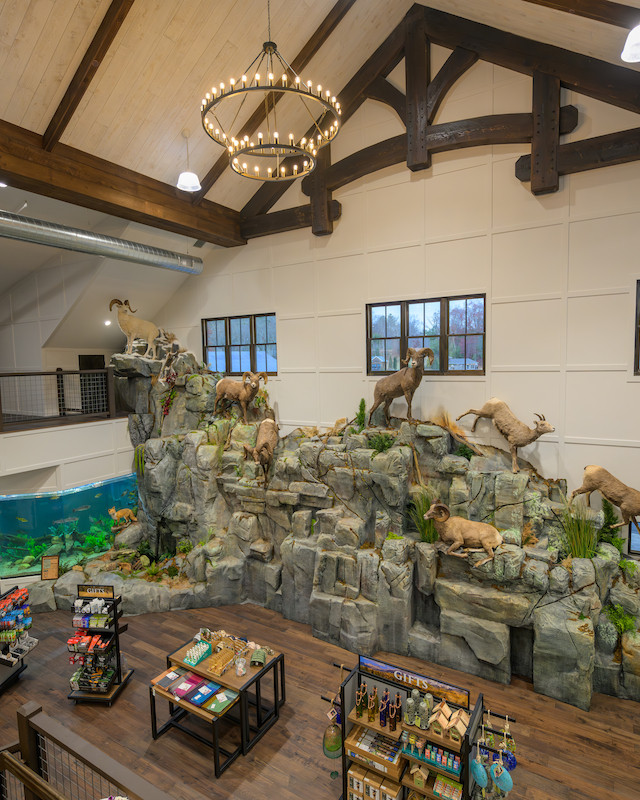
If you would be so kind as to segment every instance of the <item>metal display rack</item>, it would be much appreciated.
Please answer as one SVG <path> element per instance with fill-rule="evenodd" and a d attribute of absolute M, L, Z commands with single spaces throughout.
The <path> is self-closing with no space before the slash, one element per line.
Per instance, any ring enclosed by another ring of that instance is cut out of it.
<path fill-rule="evenodd" d="M 83 630 L 90 634 L 107 633 L 113 633 L 113 641 L 108 651 L 112 653 L 111 657 L 116 659 L 114 666 L 115 672 L 114 677 L 105 691 L 72 690 L 68 695 L 68 699 L 72 700 L 76 703 L 98 703 L 110 706 L 118 697 L 133 674 L 134 669 L 128 669 L 123 673 L 121 664 L 120 635 L 128 630 L 128 624 L 118 624 L 122 615 L 121 606 L 121 597 L 117 597 L 102 597 L 108 607 L 109 624 L 103 628 L 96 627 L 80 628 L 74 628 L 75 632 Z M 78 599 L 89 600 L 89 597 L 82 596 L 81 592 L 88 587 L 79 586 L 78 591 Z M 89 587 L 91 589 L 98 589 L 105 588 L 112 591 L 112 587 Z M 84 654 L 86 658 L 90 658 L 93 654 Z"/>
<path fill-rule="evenodd" d="M 400 692 L 403 705 L 403 718 L 406 699 L 413 688 L 418 688 L 422 694 L 429 692 L 439 700 L 444 699 L 452 709 L 461 708 L 468 712 L 470 717 L 466 732 L 459 743 L 437 735 L 432 731 L 405 725 L 403 720 L 397 722 L 397 731 L 407 730 L 418 734 L 423 738 L 448 750 L 460 753 L 461 772 L 457 774 L 441 766 L 403 752 L 400 757 L 407 761 L 398 781 L 403 788 L 401 796 L 406 800 L 410 797 L 441 800 L 431 789 L 433 782 L 423 788 L 418 788 L 409 781 L 409 763 L 419 763 L 433 775 L 443 774 L 462 785 L 462 800 L 472 800 L 476 785 L 470 767 L 471 761 L 476 757 L 479 737 L 488 711 L 484 703 L 483 695 L 479 694 L 474 706 L 470 707 L 468 690 L 427 676 L 417 674 L 403 668 L 373 659 L 360 656 L 357 664 L 342 683 L 340 688 L 342 739 L 342 771 L 343 789 L 341 800 L 347 800 L 351 796 L 357 796 L 348 787 L 348 771 L 353 764 L 372 770 L 380 777 L 385 777 L 384 768 L 378 773 L 372 760 L 369 764 L 349 757 L 345 741 L 356 725 L 368 728 L 396 740 L 400 738 L 397 733 L 390 733 L 388 726 L 382 729 L 377 721 L 369 723 L 365 715 L 357 719 L 355 713 L 356 691 L 363 680 L 371 687 L 377 685 L 379 695 L 385 687 L 393 694 Z M 493 747 L 483 744 L 482 749 L 492 753 L 500 753 Z M 501 720 L 507 718 L 491 710 L 489 715 Z M 485 730 L 501 736 L 500 731 L 485 726 Z M 509 716 L 509 723 L 516 723 L 515 719 Z"/>
<path fill-rule="evenodd" d="M 23 654 L 17 657 L 17 662 L 12 664 L 0 654 L 0 694 L 2 693 L 17 681 L 21 674 L 26 670 L 27 666 L 24 660 L 29 653 L 33 650 L 36 645 L 33 645 Z M 8 590 L 0 596 L 0 601 L 4 600 L 14 592 L 20 590 L 17 585 Z"/>

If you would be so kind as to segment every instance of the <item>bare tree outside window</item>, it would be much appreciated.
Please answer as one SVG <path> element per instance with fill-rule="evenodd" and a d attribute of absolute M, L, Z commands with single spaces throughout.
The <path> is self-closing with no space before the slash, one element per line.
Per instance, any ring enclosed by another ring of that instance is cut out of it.
<path fill-rule="evenodd" d="M 277 355 L 276 322 L 275 313 L 247 315 L 202 320 L 203 344 L 204 361 L 213 372 L 240 375 L 247 371 L 258 372 L 263 371 L 271 375 L 277 375 Z"/>

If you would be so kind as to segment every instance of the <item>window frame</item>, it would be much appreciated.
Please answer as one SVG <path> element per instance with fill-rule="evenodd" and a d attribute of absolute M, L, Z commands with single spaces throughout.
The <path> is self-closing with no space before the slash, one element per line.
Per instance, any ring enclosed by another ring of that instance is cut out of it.
<path fill-rule="evenodd" d="M 367 375 L 372 377 L 391 375 L 398 370 L 371 370 L 372 319 L 372 309 L 390 306 L 400 306 L 400 337 L 387 337 L 400 340 L 400 359 L 406 355 L 409 338 L 439 338 L 439 370 L 425 369 L 425 374 L 460 376 L 484 376 L 486 372 L 486 293 L 473 293 L 469 294 L 440 297 L 413 298 L 404 300 L 390 300 L 366 304 L 366 343 Z M 483 362 L 483 368 L 476 370 L 452 370 L 443 368 L 449 361 L 449 336 L 461 336 L 466 337 L 471 335 L 481 335 L 483 340 L 482 352 Z M 449 333 L 449 305 L 452 301 L 482 299 L 484 313 L 483 330 L 481 334 L 475 333 L 453 334 Z M 409 336 L 409 306 L 413 304 L 440 302 L 440 333 L 422 337 Z M 638 281 L 638 295 L 640 299 L 640 281 Z M 640 316 L 638 320 L 640 325 Z"/>
<path fill-rule="evenodd" d="M 252 314 L 238 314 L 225 317 L 203 318 L 201 322 L 202 333 L 203 361 L 208 367 L 208 351 L 220 347 L 224 347 L 225 363 L 224 375 L 235 376 L 241 376 L 247 370 L 237 371 L 231 371 L 231 347 L 242 347 L 247 345 L 232 345 L 231 340 L 231 324 L 232 320 L 250 319 L 250 340 L 249 345 L 250 371 L 254 373 L 265 371 L 268 376 L 278 376 L 278 371 L 257 370 L 257 362 L 256 349 L 258 344 L 264 344 L 256 342 L 256 318 L 272 317 L 276 323 L 276 312 L 263 312 Z M 209 345 L 207 337 L 207 323 L 224 321 L 225 329 L 225 345 Z M 276 348 L 276 361 L 277 359 L 277 335 L 276 341 L 263 343 L 266 345 L 275 344 Z"/>
<path fill-rule="evenodd" d="M 636 280 L 636 298 L 635 321 L 635 335 L 634 358 L 634 376 L 640 376 L 640 280 Z"/>

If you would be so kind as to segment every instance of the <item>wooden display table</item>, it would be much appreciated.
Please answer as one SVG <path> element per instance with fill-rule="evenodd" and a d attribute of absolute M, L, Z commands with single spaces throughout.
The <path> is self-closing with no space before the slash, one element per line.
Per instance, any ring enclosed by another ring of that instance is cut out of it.
<path fill-rule="evenodd" d="M 247 672 L 244 676 L 238 677 L 233 666 L 220 676 L 208 671 L 211 657 L 206 658 L 195 667 L 182 660 L 193 644 L 191 640 L 177 650 L 167 656 L 167 668 L 179 666 L 205 679 L 218 683 L 224 688 L 231 689 L 238 693 L 238 698 L 219 715 L 180 699 L 152 682 L 150 689 L 151 721 L 153 738 L 157 739 L 174 726 L 214 749 L 214 771 L 217 777 L 233 763 L 240 753 L 245 756 L 249 751 L 275 723 L 279 717 L 280 709 L 286 700 L 285 685 L 284 654 L 276 653 L 266 659 L 264 667 L 251 667 L 247 655 Z M 240 744 L 235 749 L 229 750 L 221 746 L 219 727 L 222 722 L 240 726 Z M 210 739 L 182 725 L 181 722 L 189 713 L 213 726 Z M 161 726 L 157 728 L 155 696 L 165 699 L 169 702 L 170 719 Z M 273 704 L 263 699 L 263 680 L 273 680 Z M 227 757 L 220 763 L 220 754 Z"/>

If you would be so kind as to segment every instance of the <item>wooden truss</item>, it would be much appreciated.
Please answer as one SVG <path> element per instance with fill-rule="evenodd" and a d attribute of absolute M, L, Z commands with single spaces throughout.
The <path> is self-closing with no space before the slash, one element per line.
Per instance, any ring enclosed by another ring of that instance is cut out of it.
<path fill-rule="evenodd" d="M 302 190 L 309 198 L 309 205 L 268 213 L 291 184 L 287 182 L 262 185 L 240 213 L 204 199 L 228 164 L 227 156 L 221 156 L 202 181 L 202 191 L 189 198 L 175 188 L 64 145 L 59 140 L 134 1 L 114 0 L 43 137 L 0 121 L 0 170 L 17 187 L 227 247 L 242 244 L 250 238 L 307 227 L 316 235 L 330 235 L 342 209 L 331 193 L 344 185 L 389 166 L 404 162 L 414 171 L 430 168 L 433 153 L 484 145 L 531 143 L 531 155 L 521 156 L 516 165 L 516 179 L 530 182 L 534 195 L 558 191 L 560 175 L 640 160 L 640 128 L 563 144 L 560 137 L 575 130 L 579 121 L 576 107 L 560 103 L 562 87 L 640 114 L 640 73 L 508 33 L 416 4 L 340 92 L 343 126 L 368 98 L 392 107 L 407 131 L 333 163 L 329 145 L 320 151 L 317 169 L 302 181 Z M 449 89 L 479 59 L 533 77 L 532 112 L 492 115 L 434 125 L 435 116 Z M 612 12 L 611 24 L 626 24 L 627 6 L 596 0 L 546 0 L 526 0 L 600 19 Z M 354 4 L 355 0 L 339 0 L 293 62 L 299 71 L 315 54 Z M 430 76 L 430 48 L 433 43 L 453 51 L 436 75 Z M 386 79 L 401 60 L 405 60 L 406 96 Z M 265 109 L 258 107 L 246 126 L 248 135 L 259 125 Z"/>

